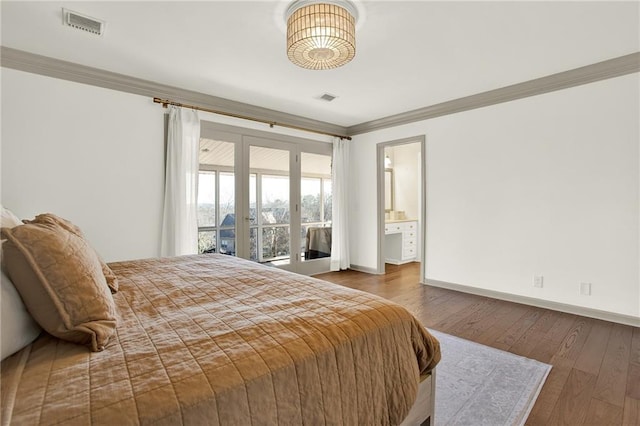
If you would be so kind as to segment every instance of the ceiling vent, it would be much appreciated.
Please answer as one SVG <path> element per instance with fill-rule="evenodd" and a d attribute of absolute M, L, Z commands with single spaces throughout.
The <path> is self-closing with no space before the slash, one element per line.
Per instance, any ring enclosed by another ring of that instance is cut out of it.
<path fill-rule="evenodd" d="M 332 95 L 327 93 L 326 93 L 321 96 L 320 95 L 320 99 L 325 101 L 330 102 L 334 100 L 337 96 Z"/>
<path fill-rule="evenodd" d="M 104 32 L 105 22 L 67 9 L 63 9 L 63 24 L 68 26 L 101 36 Z"/>

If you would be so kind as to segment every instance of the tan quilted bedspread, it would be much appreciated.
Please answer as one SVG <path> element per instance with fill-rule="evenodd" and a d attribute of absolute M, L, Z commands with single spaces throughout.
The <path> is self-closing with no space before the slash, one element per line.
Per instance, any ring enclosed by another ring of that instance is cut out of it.
<path fill-rule="evenodd" d="M 219 254 L 110 263 L 120 282 L 120 291 L 114 296 L 120 315 L 116 334 L 103 352 L 91 352 L 86 347 L 64 342 L 46 335 L 2 363 L 3 421 L 19 425 L 48 424 L 163 424 L 170 425 L 329 424 L 368 425 L 401 423 L 414 402 L 420 373 L 431 370 L 440 359 L 439 344 L 404 308 L 373 295 Z M 21 356 L 26 360 L 23 371 L 13 366 Z"/>

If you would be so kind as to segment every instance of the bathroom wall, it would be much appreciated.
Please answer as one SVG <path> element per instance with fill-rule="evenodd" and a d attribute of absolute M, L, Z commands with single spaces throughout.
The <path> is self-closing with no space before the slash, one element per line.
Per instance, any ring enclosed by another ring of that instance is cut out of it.
<path fill-rule="evenodd" d="M 420 211 L 420 192 L 421 188 L 420 181 L 420 143 L 410 143 L 412 144 L 397 145 L 385 149 L 385 153 L 389 150 L 389 156 L 392 162 L 392 167 L 394 171 L 394 182 L 395 204 L 394 209 L 397 211 L 404 211 L 407 219 L 418 219 Z"/>

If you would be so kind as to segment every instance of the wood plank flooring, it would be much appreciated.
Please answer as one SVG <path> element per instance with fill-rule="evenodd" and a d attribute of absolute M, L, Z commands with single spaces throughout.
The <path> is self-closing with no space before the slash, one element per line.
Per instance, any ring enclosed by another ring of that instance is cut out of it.
<path fill-rule="evenodd" d="M 640 425 L 640 329 L 599 320 L 419 284 L 419 264 L 412 263 L 400 266 L 387 265 L 387 275 L 373 275 L 352 271 L 332 272 L 315 277 L 382 296 L 406 307 L 427 327 L 486 345 L 551 364 L 553 367 L 529 417 L 526 425 Z"/>

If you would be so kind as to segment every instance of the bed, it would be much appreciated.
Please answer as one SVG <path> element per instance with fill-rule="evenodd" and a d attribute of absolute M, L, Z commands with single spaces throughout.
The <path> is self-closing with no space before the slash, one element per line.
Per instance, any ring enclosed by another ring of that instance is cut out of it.
<path fill-rule="evenodd" d="M 117 326 L 104 347 L 92 352 L 87 346 L 65 341 L 43 332 L 36 340 L 2 362 L 2 424 L 212 424 L 235 425 L 260 424 L 392 424 L 418 424 L 433 418 L 434 368 L 440 358 L 439 344 L 406 309 L 376 296 L 233 257 L 214 254 L 110 263 L 110 268 L 118 279 L 119 289 L 113 296 Z"/>

